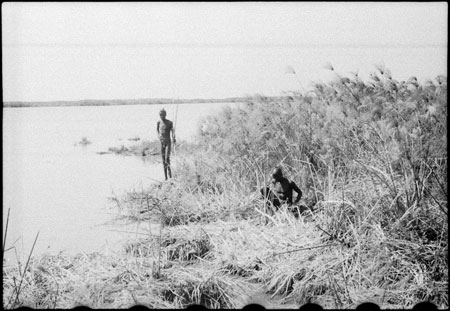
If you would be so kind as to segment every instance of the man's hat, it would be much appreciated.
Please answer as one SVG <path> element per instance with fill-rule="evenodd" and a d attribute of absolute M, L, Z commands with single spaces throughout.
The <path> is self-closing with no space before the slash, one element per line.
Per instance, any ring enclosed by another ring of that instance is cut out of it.
<path fill-rule="evenodd" d="M 160 113 L 158 114 L 162 115 L 166 115 L 166 112 L 164 108 L 160 111 Z"/>

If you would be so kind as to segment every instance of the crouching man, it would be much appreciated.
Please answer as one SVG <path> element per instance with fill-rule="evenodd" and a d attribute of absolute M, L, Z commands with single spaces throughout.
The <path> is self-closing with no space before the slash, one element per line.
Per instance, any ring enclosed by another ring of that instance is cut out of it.
<path fill-rule="evenodd" d="M 296 217 L 298 217 L 298 209 L 291 204 L 297 204 L 300 200 L 302 196 L 302 192 L 294 182 L 289 180 L 283 176 L 281 168 L 276 167 L 278 168 L 274 168 L 271 174 L 272 179 L 269 185 L 262 188 L 260 191 L 263 196 L 265 200 L 267 200 L 273 211 L 278 210 L 281 205 L 286 204 L 288 205 L 288 209 L 293 212 Z M 293 196 L 294 190 L 297 194 L 295 199 L 293 202 Z"/>

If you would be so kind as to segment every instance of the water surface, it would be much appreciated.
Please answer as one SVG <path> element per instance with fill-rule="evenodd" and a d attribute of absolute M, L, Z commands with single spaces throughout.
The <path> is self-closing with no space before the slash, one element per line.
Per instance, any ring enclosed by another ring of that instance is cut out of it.
<path fill-rule="evenodd" d="M 137 137 L 146 140 L 156 139 L 156 125 L 162 105 L 136 105 L 132 106 L 47 107 L 31 108 L 3 108 L 3 233 L 9 207 L 10 213 L 6 247 L 15 246 L 20 256 L 29 252 L 37 232 L 40 232 L 34 253 L 66 251 L 70 253 L 117 250 L 124 239 L 136 236 L 135 232 L 129 235 L 119 231 L 136 232 L 136 226 L 122 226 L 118 224 L 110 224 L 116 212 L 108 198 L 115 195 L 120 196 L 126 191 L 144 189 L 155 181 L 162 181 L 164 177 L 161 165 L 153 162 L 143 161 L 141 157 L 109 154 L 99 155 L 98 152 L 107 151 L 109 147 L 127 146 L 138 143 L 129 139 Z M 179 104 L 176 120 L 177 139 L 191 141 L 196 134 L 198 121 L 201 117 L 216 112 L 227 104 Z M 175 121 L 176 105 L 164 105 L 170 120 Z M 84 136 L 92 143 L 85 146 L 77 144 Z M 10 250 L 6 255 L 15 257 L 14 251 Z"/>

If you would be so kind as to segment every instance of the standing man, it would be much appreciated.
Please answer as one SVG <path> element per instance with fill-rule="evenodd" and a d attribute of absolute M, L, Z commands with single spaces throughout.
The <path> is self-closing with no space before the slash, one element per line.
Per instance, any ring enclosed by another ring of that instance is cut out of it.
<path fill-rule="evenodd" d="M 160 113 L 160 119 L 157 123 L 157 133 L 161 143 L 161 152 L 163 163 L 165 179 L 166 180 L 168 179 L 167 174 L 168 172 L 170 178 L 172 178 L 170 164 L 171 140 L 170 136 L 170 132 L 172 132 L 172 138 L 174 143 L 176 143 L 175 135 L 172 121 L 166 119 L 166 112 L 163 108 Z"/>

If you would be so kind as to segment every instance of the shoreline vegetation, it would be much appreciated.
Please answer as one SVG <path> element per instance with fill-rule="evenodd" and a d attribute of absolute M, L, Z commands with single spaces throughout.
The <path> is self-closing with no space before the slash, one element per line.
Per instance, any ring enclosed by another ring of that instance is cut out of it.
<path fill-rule="evenodd" d="M 160 144 L 159 140 L 142 140 L 138 137 L 130 139 L 127 140 L 132 141 L 139 141 L 139 143 L 129 146 L 125 146 L 125 144 L 121 144 L 120 147 L 109 147 L 107 151 L 99 151 L 96 153 L 100 155 L 109 154 L 113 154 L 118 155 L 129 156 L 133 155 L 148 158 L 152 158 L 152 157 L 160 154 Z M 187 143 L 183 142 L 177 142 L 177 149 L 179 146 L 183 146 Z"/>
<path fill-rule="evenodd" d="M 365 302 L 375 303 L 382 309 L 410 309 L 419 302 L 430 301 L 440 309 L 448 308 L 447 105 L 447 79 L 441 76 L 420 86 L 413 78 L 407 81 L 394 80 L 387 69 L 379 67 L 369 81 L 337 75 L 337 79 L 326 84 L 318 83 L 309 94 L 295 94 L 278 99 L 256 97 L 235 108 L 225 107 L 219 114 L 203 118 L 196 141 L 179 148 L 174 159 L 173 180 L 155 183 L 141 191 L 132 190 L 110 199 L 111 206 L 122 218 L 144 225 L 159 225 L 159 232 L 129 240 L 116 256 L 97 253 L 70 256 L 66 254 L 33 256 L 25 270 L 22 264 L 3 268 L 3 305 L 6 309 L 24 306 L 35 308 L 70 308 L 83 305 L 93 308 L 127 308 L 138 305 L 154 308 L 185 308 L 195 303 L 210 308 L 241 308 L 254 302 L 268 308 L 297 308 L 309 302 L 320 304 L 325 309 L 352 309 Z M 268 174 L 274 166 L 281 166 L 286 176 L 295 181 L 303 191 L 302 204 L 313 209 L 296 217 L 284 208 L 275 213 L 269 212 L 258 191 L 268 180 Z M 135 150 L 144 150 L 145 142 L 138 142 Z"/>
<path fill-rule="evenodd" d="M 3 102 L 3 107 L 6 108 L 35 107 L 58 107 L 81 106 L 102 106 L 125 105 L 141 105 L 182 104 L 205 103 L 218 103 L 239 102 L 246 101 L 251 97 L 229 97 L 231 98 L 217 99 L 171 99 L 165 98 L 135 99 L 113 100 L 89 100 L 67 101 L 32 101 L 28 102 L 22 101 L 15 101 Z"/>

